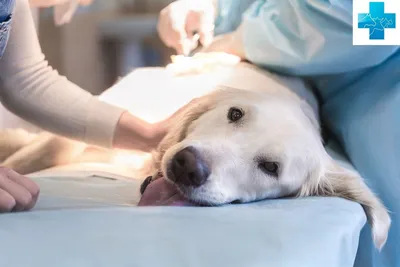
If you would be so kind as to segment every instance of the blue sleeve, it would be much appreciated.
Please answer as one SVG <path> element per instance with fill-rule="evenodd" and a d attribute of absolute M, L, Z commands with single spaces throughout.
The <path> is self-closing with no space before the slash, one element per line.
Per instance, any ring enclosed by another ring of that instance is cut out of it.
<path fill-rule="evenodd" d="M 275 0 L 261 0 L 253 1 L 245 0 L 246 4 L 228 4 L 228 2 L 243 2 L 235 1 L 220 0 L 219 10 L 220 14 L 218 24 L 223 24 L 224 20 L 229 21 L 230 30 L 234 30 L 240 24 L 244 51 L 247 59 L 252 62 L 270 69 L 294 75 L 311 75 L 340 73 L 374 66 L 379 64 L 396 51 L 399 47 L 389 46 L 352 46 L 352 0 L 344 0 L 325 1 L 321 0 L 293 0 L 289 1 Z"/>
<path fill-rule="evenodd" d="M 234 31 L 241 24 L 243 13 L 257 0 L 218 0 L 217 10 L 218 9 L 216 21 L 215 34 L 218 35 Z"/>

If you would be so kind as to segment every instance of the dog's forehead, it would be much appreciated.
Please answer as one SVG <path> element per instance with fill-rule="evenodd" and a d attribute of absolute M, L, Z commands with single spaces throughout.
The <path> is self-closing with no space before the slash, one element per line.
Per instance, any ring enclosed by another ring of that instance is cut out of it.
<path fill-rule="evenodd" d="M 291 99 L 286 97 L 282 97 L 265 94 L 256 94 L 248 93 L 246 94 L 235 94 L 221 99 L 217 102 L 215 102 L 214 106 L 206 112 L 208 116 L 218 118 L 222 116 L 226 116 L 230 108 L 241 108 L 244 112 L 244 121 L 248 124 L 253 124 L 254 130 L 258 128 L 261 130 L 269 129 L 270 131 L 275 130 L 279 131 L 284 130 L 293 130 L 293 127 L 299 130 L 304 130 L 301 123 L 302 112 L 298 104 Z"/>
<path fill-rule="evenodd" d="M 299 104 L 298 99 L 290 95 L 282 93 L 281 94 L 277 93 L 273 94 L 269 92 L 250 91 L 244 90 L 225 90 L 217 93 L 214 102 L 214 109 L 223 106 L 243 106 L 247 107 L 260 110 L 262 112 L 266 112 L 275 109 L 276 111 L 285 112 L 292 110 Z"/>
<path fill-rule="evenodd" d="M 255 100 L 256 101 L 231 99 L 219 103 L 213 108 L 203 114 L 190 125 L 189 132 L 196 132 L 196 136 L 206 136 L 211 139 L 218 139 L 221 135 L 226 142 L 246 143 L 249 148 L 253 147 L 273 146 L 291 147 L 295 144 L 306 144 L 308 140 L 313 138 L 311 131 L 303 124 L 299 118 L 299 110 L 291 109 L 288 103 L 279 103 L 272 101 L 270 105 L 264 105 L 263 101 Z M 231 107 L 239 108 L 243 110 L 244 116 L 240 122 L 236 123 L 231 123 L 228 118 L 228 112 Z"/>
<path fill-rule="evenodd" d="M 304 151 L 309 147 L 314 147 L 314 136 L 308 124 L 305 124 L 301 114 L 301 109 L 296 101 L 290 98 L 273 95 L 263 94 L 240 93 L 238 94 L 226 94 L 215 103 L 213 107 L 203 114 L 191 125 L 189 132 L 195 133 L 193 137 L 198 138 L 206 137 L 211 142 L 231 143 L 240 151 L 245 150 L 250 154 L 263 154 L 270 153 L 276 155 L 286 155 L 290 157 L 297 154 L 304 155 Z M 234 124 L 230 123 L 228 119 L 228 112 L 231 107 L 242 108 L 245 114 L 241 122 Z"/>

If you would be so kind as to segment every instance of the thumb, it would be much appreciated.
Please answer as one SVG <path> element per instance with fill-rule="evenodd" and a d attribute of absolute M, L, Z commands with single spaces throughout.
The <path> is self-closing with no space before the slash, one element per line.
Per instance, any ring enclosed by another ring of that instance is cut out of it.
<path fill-rule="evenodd" d="M 213 31 L 200 31 L 199 34 L 201 44 L 205 47 L 209 46 L 212 42 L 213 41 L 214 33 Z"/>
<path fill-rule="evenodd" d="M 206 13 L 200 17 L 199 30 L 198 28 L 199 33 L 200 41 L 203 46 L 207 46 L 210 45 L 213 40 L 214 34 L 214 27 L 215 29 L 214 20 L 214 15 L 211 13 Z"/>
<path fill-rule="evenodd" d="M 212 42 L 214 34 L 214 13 L 210 11 L 207 12 L 203 11 L 190 11 L 187 17 L 186 26 L 186 30 L 189 34 L 193 32 L 197 32 L 199 36 L 200 42 L 203 46 L 208 46 Z"/>

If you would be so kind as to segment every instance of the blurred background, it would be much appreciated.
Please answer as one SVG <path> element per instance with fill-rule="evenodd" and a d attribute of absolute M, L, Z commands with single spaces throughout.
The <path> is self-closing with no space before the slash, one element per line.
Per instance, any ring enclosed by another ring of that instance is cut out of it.
<path fill-rule="evenodd" d="M 168 63 L 173 52 L 162 44 L 158 37 L 156 29 L 158 12 L 174 0 L 94 0 L 90 6 L 79 8 L 69 23 L 61 26 L 55 26 L 52 8 L 42 9 L 32 9 L 36 23 L 41 46 L 50 64 L 62 74 L 66 76 L 73 82 L 94 94 L 99 94 L 116 82 L 118 78 L 127 74 L 134 68 L 148 66 L 163 66 Z"/>

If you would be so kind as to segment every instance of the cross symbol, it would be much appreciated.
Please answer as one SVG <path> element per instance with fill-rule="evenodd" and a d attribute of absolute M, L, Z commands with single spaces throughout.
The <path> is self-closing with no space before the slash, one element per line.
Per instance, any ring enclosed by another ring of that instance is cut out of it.
<path fill-rule="evenodd" d="M 358 28 L 369 28 L 369 40 L 384 40 L 384 33 L 386 28 L 396 28 L 396 13 L 384 13 L 384 2 L 369 2 L 369 13 L 358 13 Z"/>

